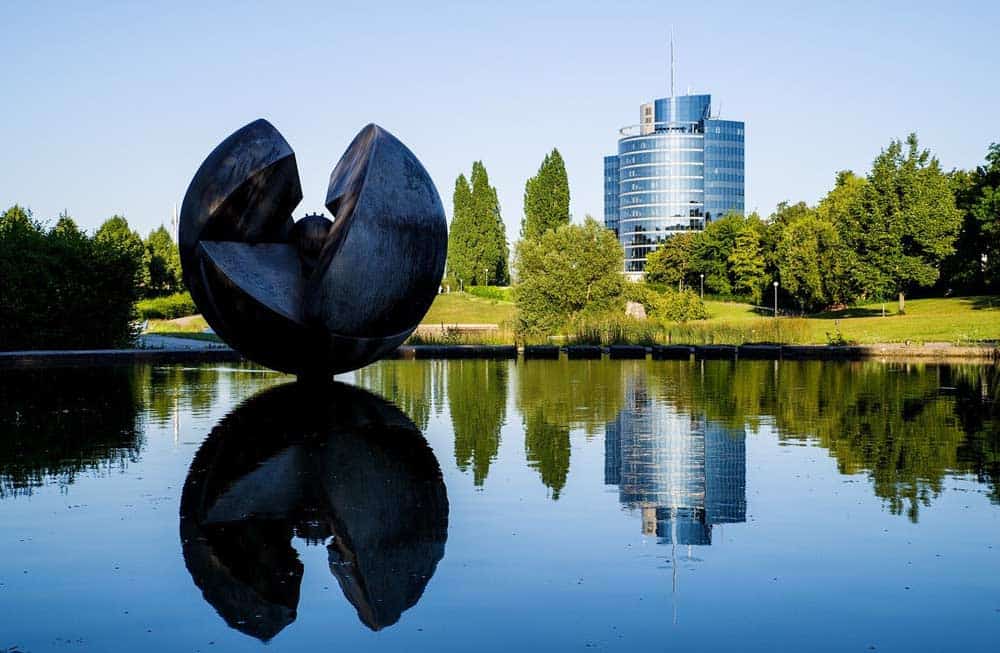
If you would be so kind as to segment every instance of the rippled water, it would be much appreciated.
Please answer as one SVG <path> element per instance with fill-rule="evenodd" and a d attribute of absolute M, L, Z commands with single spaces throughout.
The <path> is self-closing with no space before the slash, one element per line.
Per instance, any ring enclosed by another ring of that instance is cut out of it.
<path fill-rule="evenodd" d="M 341 378 L 344 384 L 315 389 L 251 366 L 147 366 L 0 371 L 0 650 L 260 650 L 409 650 L 942 650 L 995 651 L 1000 635 L 1000 374 L 995 367 L 812 362 L 392 361 Z"/>

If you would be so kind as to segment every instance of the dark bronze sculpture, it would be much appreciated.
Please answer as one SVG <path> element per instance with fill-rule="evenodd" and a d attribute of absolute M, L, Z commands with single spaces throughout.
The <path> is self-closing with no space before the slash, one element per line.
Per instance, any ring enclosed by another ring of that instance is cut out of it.
<path fill-rule="evenodd" d="M 205 598 L 234 629 L 267 641 L 296 619 L 303 565 L 291 543 L 294 536 L 327 548 L 330 571 L 365 625 L 375 631 L 392 625 L 418 601 L 444 553 L 449 511 L 447 495 L 438 461 L 417 427 L 396 407 L 366 391 L 338 383 L 304 385 L 297 382 L 266 390 L 240 405 L 214 428 L 194 457 L 182 492 L 180 530 L 185 564 Z"/>
<path fill-rule="evenodd" d="M 316 215 L 293 221 L 292 212 L 302 198 L 294 152 L 273 125 L 261 118 L 230 135 L 201 164 L 186 193 L 180 218 L 179 243 L 185 282 L 203 316 L 221 338 L 252 360 L 275 369 L 304 376 L 323 377 L 361 367 L 391 352 L 409 336 L 427 312 L 438 290 L 446 259 L 447 229 L 443 207 L 436 189 L 425 169 L 409 149 L 388 132 L 372 123 L 360 131 L 336 165 L 329 182 L 326 205 L 334 220 Z"/>

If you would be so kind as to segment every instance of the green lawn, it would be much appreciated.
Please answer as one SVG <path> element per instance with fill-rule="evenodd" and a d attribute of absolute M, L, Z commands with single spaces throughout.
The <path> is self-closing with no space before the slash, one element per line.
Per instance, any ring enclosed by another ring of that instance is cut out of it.
<path fill-rule="evenodd" d="M 844 340 L 864 344 L 902 342 L 967 342 L 987 340 L 1000 340 L 1000 297 L 941 298 L 906 300 L 906 314 L 898 314 L 896 301 L 884 303 L 886 316 L 882 317 L 882 302 L 794 319 L 802 327 L 795 330 L 795 340 L 805 343 L 826 344 L 838 327 Z M 773 319 L 754 312 L 749 304 L 706 300 L 710 319 L 700 324 L 706 328 L 728 325 L 746 327 L 753 321 L 765 326 L 767 320 Z"/>
<path fill-rule="evenodd" d="M 201 315 L 192 315 L 190 316 L 168 320 L 152 319 L 148 320 L 145 332 L 163 335 L 178 335 L 182 334 L 195 335 L 202 335 L 208 328 L 207 323 Z"/>
<path fill-rule="evenodd" d="M 1000 340 L 1000 297 L 983 296 L 979 297 L 941 298 L 906 300 L 906 314 L 898 315 L 896 302 L 885 303 L 886 317 L 881 316 L 883 303 L 871 304 L 840 311 L 809 317 L 813 342 L 826 343 L 826 333 L 835 330 L 835 320 L 846 340 L 862 343 L 902 342 L 966 342 L 988 340 Z"/>
<path fill-rule="evenodd" d="M 731 322 L 758 319 L 763 315 L 754 312 L 751 305 L 737 302 L 704 300 L 711 320 L 717 320 Z"/>
<path fill-rule="evenodd" d="M 783 327 L 775 336 L 773 319 L 753 312 L 751 305 L 734 302 L 706 301 L 710 316 L 708 320 L 688 323 L 672 329 L 674 338 L 698 338 L 708 342 L 727 342 L 733 339 L 750 340 L 780 338 L 789 342 L 825 344 L 838 328 L 844 340 L 863 344 L 902 342 L 909 341 L 914 343 L 935 342 L 965 343 L 988 340 L 1000 340 L 1000 297 L 978 297 L 918 299 L 906 301 L 906 314 L 898 315 L 896 302 L 885 303 L 886 317 L 881 316 L 882 304 L 873 304 L 802 318 L 779 318 Z M 475 297 L 465 293 L 455 292 L 438 296 L 424 320 L 423 324 L 495 324 L 508 327 L 512 324 L 515 310 L 513 303 Z M 207 325 L 200 315 L 174 320 L 151 320 L 147 332 L 171 335 L 213 338 L 202 334 Z"/>
<path fill-rule="evenodd" d="M 481 298 L 462 292 L 452 292 L 437 296 L 433 304 L 422 322 L 424 324 L 495 324 L 512 323 L 515 310 L 513 303 Z"/>

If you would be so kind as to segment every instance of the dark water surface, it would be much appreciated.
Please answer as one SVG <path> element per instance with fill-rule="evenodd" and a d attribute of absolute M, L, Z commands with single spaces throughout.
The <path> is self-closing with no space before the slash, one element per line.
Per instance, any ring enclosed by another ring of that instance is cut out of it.
<path fill-rule="evenodd" d="M 312 390 L 289 384 L 291 379 L 249 366 L 151 366 L 0 371 L 0 651 L 425 650 L 459 651 L 664 650 L 1000 651 L 1000 374 L 995 367 L 865 363 L 534 361 L 386 361 L 341 379 L 345 384 Z"/>

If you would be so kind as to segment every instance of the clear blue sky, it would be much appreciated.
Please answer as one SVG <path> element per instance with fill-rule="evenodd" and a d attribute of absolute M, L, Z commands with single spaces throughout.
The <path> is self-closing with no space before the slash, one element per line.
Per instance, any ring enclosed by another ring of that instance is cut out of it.
<path fill-rule="evenodd" d="M 748 122 L 748 208 L 767 214 L 781 200 L 817 202 L 841 168 L 862 171 L 889 140 L 915 130 L 947 168 L 979 165 L 990 142 L 1000 141 L 999 2 L 895 2 L 777 3 L 580 1 L 523 3 L 510 0 L 497 3 L 269 2 L 243 7 L 218 3 L 4 3 L 0 8 L 0 88 L 4 89 L 0 120 L 0 208 L 19 202 L 47 220 L 65 209 L 88 230 L 118 211 L 143 233 L 168 220 L 202 158 L 225 136 L 258 116 L 271 120 L 296 150 L 305 197 L 296 215 L 321 208 L 330 171 L 356 130 L 377 121 L 408 144 L 431 172 L 450 215 L 454 177 L 482 158 L 499 193 L 509 238 L 518 237 L 524 183 L 553 145 L 562 151 L 570 177 L 573 219 L 602 215 L 602 155 L 614 152 L 617 127 L 636 122 L 640 103 L 668 92 L 667 42 L 671 24 L 676 32 L 677 88 L 711 93 L 723 116 Z"/>

